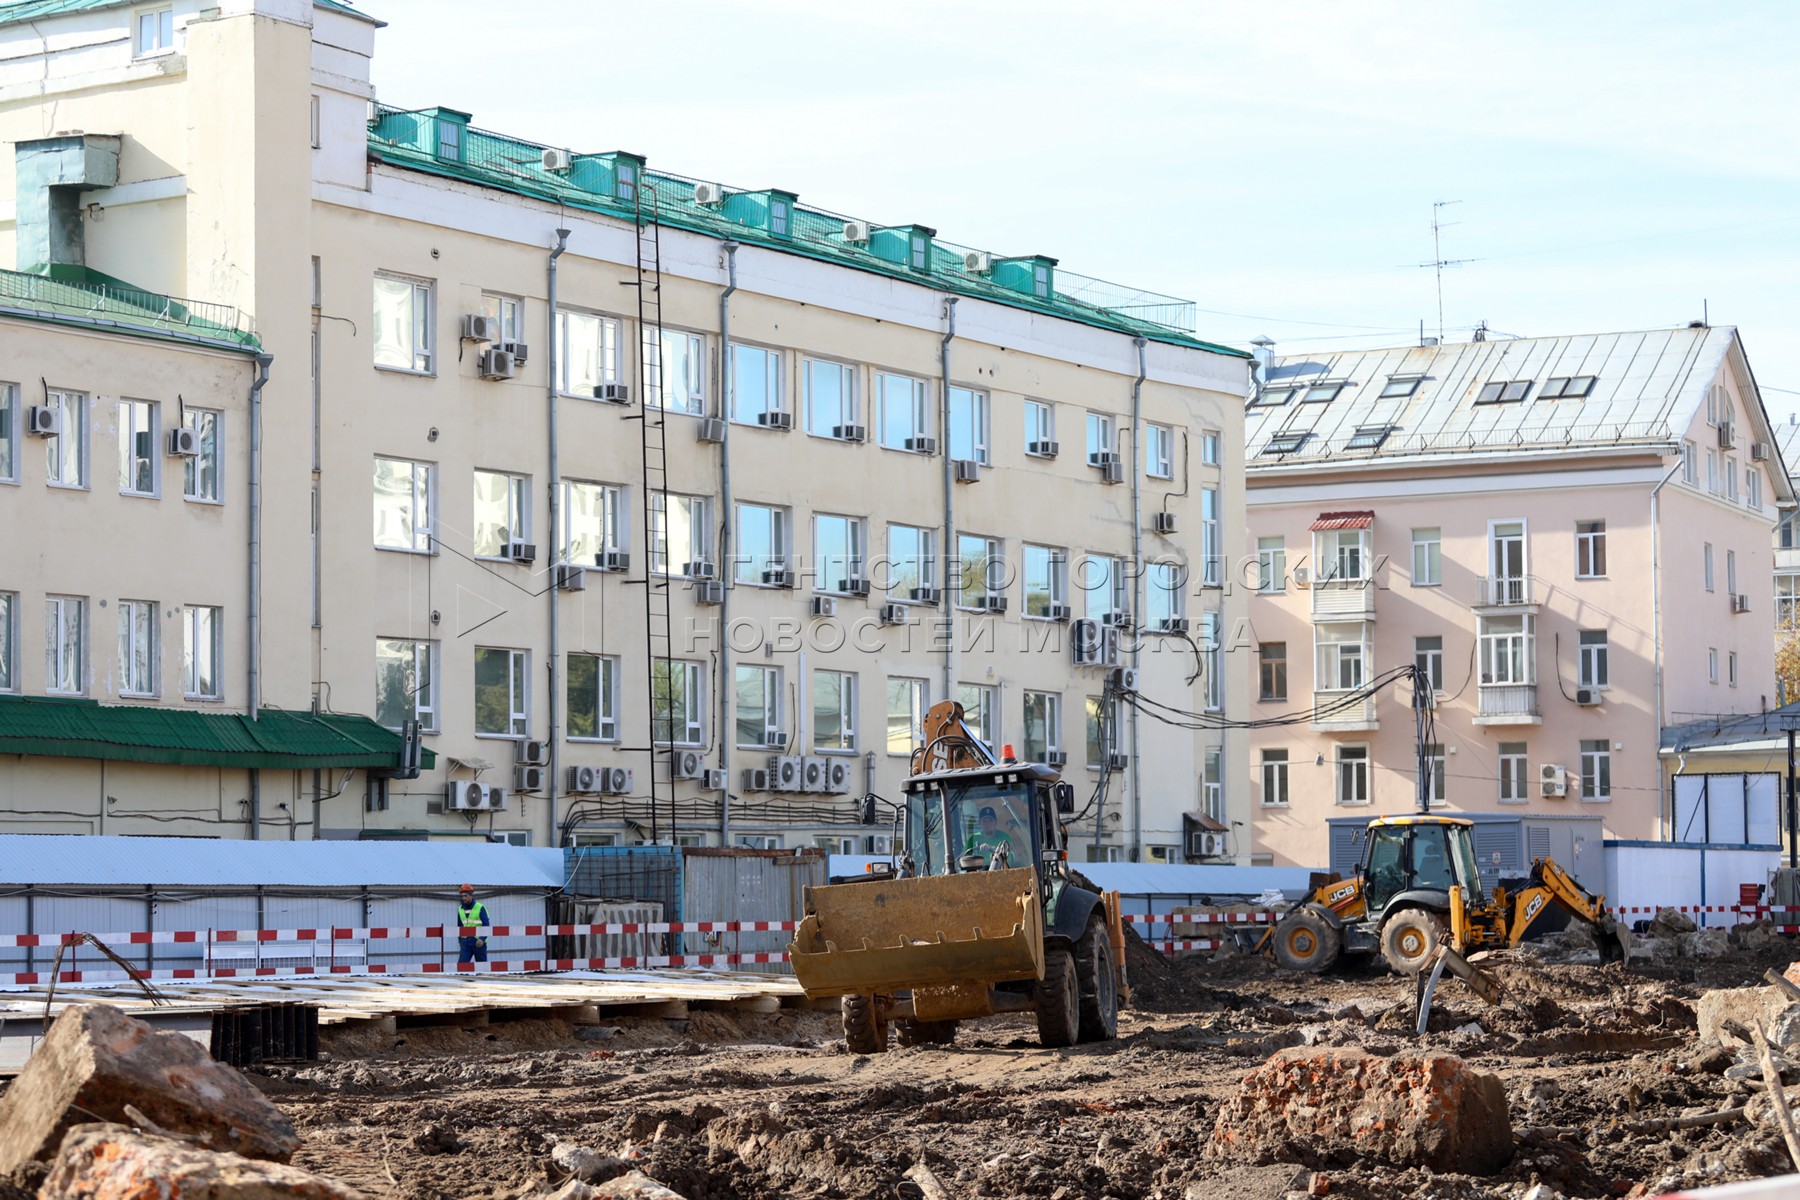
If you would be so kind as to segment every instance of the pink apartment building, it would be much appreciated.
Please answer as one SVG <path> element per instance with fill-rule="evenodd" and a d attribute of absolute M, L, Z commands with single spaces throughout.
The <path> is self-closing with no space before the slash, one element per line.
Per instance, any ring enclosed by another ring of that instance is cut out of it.
<path fill-rule="evenodd" d="M 1478 342 L 1277 358 L 1266 347 L 1246 422 L 1248 561 L 1233 582 L 1253 590 L 1249 628 L 1229 648 L 1255 657 L 1252 715 L 1295 718 L 1251 733 L 1253 852 L 1257 863 L 1324 865 L 1328 819 L 1414 810 L 1420 772 L 1408 665 L 1422 670 L 1434 690 L 1423 775 L 1433 808 L 1469 813 L 1600 815 L 1607 838 L 1667 839 L 1670 812 L 1657 757 L 1660 727 L 1706 714 L 1754 712 L 1776 703 L 1769 583 L 1776 508 L 1794 497 L 1737 331 L 1694 326 L 1642 332 Z"/>

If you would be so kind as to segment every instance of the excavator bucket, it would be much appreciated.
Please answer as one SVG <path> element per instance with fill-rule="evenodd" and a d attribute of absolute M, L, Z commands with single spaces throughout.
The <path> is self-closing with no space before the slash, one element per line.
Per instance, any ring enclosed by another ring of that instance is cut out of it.
<path fill-rule="evenodd" d="M 909 989 L 975 989 L 1006 981 L 1041 979 L 1044 973 L 1043 927 L 1036 875 L 1029 867 L 812 887 L 805 890 L 805 914 L 788 949 L 796 976 L 808 997 L 887 994 Z"/>
<path fill-rule="evenodd" d="M 1635 937 L 1627 924 L 1610 919 L 1595 926 L 1594 932 L 1602 964 L 1627 962 L 1635 941 Z"/>

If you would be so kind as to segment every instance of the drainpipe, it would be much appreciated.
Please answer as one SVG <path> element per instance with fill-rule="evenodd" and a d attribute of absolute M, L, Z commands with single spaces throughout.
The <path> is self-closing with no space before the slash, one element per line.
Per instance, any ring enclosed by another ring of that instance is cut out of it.
<path fill-rule="evenodd" d="M 1653 488 L 1650 495 L 1652 571 L 1653 633 L 1654 670 L 1653 675 L 1654 697 L 1653 717 L 1656 740 L 1660 746 L 1663 715 L 1663 648 L 1660 619 L 1660 551 L 1659 492 L 1682 466 L 1679 456 L 1676 462 Z M 1672 791 L 1668 803 L 1671 807 L 1667 828 L 1659 832 L 1668 836 L 1673 836 Z M 1659 811 L 1659 825 L 1666 815 Z"/>
<path fill-rule="evenodd" d="M 939 601 L 944 623 L 944 700 L 954 699 L 957 685 L 957 662 L 953 581 L 957 554 L 956 531 L 954 520 L 954 469 L 951 452 L 949 401 L 950 375 L 950 345 L 956 335 L 956 297 L 948 297 L 945 304 L 946 331 L 940 343 L 942 386 L 939 446 L 942 458 L 943 520 L 943 544 L 940 550 L 942 586 Z M 985 731 L 991 740 L 993 731 Z"/>
<path fill-rule="evenodd" d="M 1130 465 L 1131 492 L 1132 558 L 1136 575 L 1134 607 L 1138 617 L 1138 634 L 1133 638 L 1131 659 L 1134 670 L 1141 667 L 1142 615 L 1146 610 L 1146 575 L 1142 557 L 1142 519 L 1141 387 L 1147 375 L 1146 362 L 1147 339 L 1139 335 L 1133 339 L 1138 361 L 1138 372 L 1131 389 L 1132 450 L 1133 461 Z M 1131 832 L 1130 861 L 1140 861 L 1142 842 L 1142 807 L 1140 795 L 1139 710 L 1135 704 L 1130 707 L 1128 720 L 1129 756 L 1128 774 L 1131 803 Z"/>
<path fill-rule="evenodd" d="M 260 352 L 256 357 L 257 376 L 251 386 L 249 398 L 250 411 L 248 484 L 249 504 L 247 631 L 248 650 L 246 671 L 247 711 L 250 721 L 257 721 L 260 702 L 260 682 L 261 486 L 262 390 L 268 381 L 274 356 Z M 260 771 L 253 769 L 249 773 L 249 838 L 254 841 L 260 838 Z"/>
<path fill-rule="evenodd" d="M 719 769 L 724 773 L 725 786 L 721 789 L 719 827 L 721 847 L 730 846 L 731 755 L 734 739 L 730 734 L 733 663 L 729 635 L 729 613 L 735 575 L 732 560 L 733 499 L 729 451 L 733 378 L 730 363 L 730 299 L 737 289 L 736 254 L 740 244 L 727 240 L 722 245 L 728 282 L 720 298 L 720 417 L 723 431 L 719 448 L 720 476 L 719 551 L 717 573 L 723 584 L 718 620 L 719 683 L 717 688 L 716 721 Z"/>
<path fill-rule="evenodd" d="M 554 556 L 559 545 L 559 510 L 560 496 L 557 361 L 558 259 L 565 251 L 570 229 L 558 227 L 555 231 L 557 242 L 550 252 L 547 260 L 548 342 L 547 366 L 549 534 L 546 544 L 552 563 L 552 586 L 547 589 L 550 610 L 548 684 L 548 720 L 547 731 L 548 767 L 546 773 L 547 847 L 557 846 L 557 805 L 560 752 L 560 724 L 558 682 L 561 649 L 560 636 L 560 588 L 554 585 Z"/>

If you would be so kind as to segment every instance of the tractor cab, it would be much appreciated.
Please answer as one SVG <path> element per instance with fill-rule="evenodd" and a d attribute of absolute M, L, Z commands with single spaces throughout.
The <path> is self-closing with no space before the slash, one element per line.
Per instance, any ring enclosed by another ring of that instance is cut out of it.
<path fill-rule="evenodd" d="M 1052 769 L 1036 764 L 1009 763 L 941 771 L 912 777 L 905 783 L 901 875 L 924 876 L 1019 868 L 1030 868 L 1045 886 L 1062 875 L 1063 832 L 1057 816 L 1073 809 L 1073 792 Z"/>
<path fill-rule="evenodd" d="M 1371 915 L 1380 913 L 1398 900 L 1434 897 L 1437 904 L 1444 904 L 1452 887 L 1460 887 L 1465 897 L 1475 901 L 1485 895 L 1472 845 L 1472 822 L 1456 818 L 1429 816 L 1395 816 L 1376 819 L 1368 824 L 1360 871 L 1366 908 Z"/>

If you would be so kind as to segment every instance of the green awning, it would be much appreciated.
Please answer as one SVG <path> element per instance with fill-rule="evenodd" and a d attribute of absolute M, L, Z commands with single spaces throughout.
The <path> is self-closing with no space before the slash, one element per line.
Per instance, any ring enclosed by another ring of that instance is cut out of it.
<path fill-rule="evenodd" d="M 118 705 L 106 706 L 84 698 L 0 697 L 0 754 L 127 761 L 176 765 L 272 769 L 354 768 L 399 769 L 403 742 L 399 735 L 364 716 L 263 709 L 255 721 L 243 714 Z M 422 767 L 434 767 L 435 753 L 423 750 Z"/>

